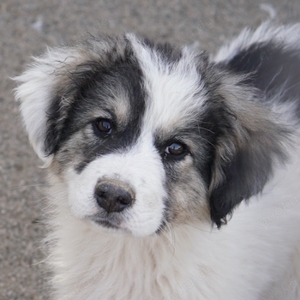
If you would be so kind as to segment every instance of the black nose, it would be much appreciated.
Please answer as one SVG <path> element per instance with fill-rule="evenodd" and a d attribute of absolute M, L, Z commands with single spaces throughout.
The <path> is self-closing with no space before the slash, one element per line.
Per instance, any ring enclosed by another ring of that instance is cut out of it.
<path fill-rule="evenodd" d="M 95 190 L 95 197 L 99 206 L 103 208 L 106 212 L 110 213 L 115 212 L 120 212 L 131 205 L 133 201 L 133 191 L 129 188 L 121 187 L 114 183 L 105 182 L 98 184 Z"/>

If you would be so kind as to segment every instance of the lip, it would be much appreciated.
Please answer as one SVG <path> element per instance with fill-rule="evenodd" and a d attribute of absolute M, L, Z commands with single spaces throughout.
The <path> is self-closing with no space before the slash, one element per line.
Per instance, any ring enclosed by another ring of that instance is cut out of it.
<path fill-rule="evenodd" d="M 114 223 L 110 222 L 112 221 L 106 220 L 102 220 L 98 219 L 96 220 L 92 220 L 96 223 L 104 227 L 109 228 L 115 229 L 119 229 L 120 227 Z"/>
<path fill-rule="evenodd" d="M 92 221 L 106 228 L 116 229 L 120 229 L 121 220 L 116 218 L 111 217 L 105 217 L 95 216 L 91 218 Z"/>

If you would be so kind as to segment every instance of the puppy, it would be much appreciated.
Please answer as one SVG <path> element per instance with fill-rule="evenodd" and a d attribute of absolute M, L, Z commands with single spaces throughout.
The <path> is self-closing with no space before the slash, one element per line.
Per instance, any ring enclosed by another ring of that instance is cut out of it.
<path fill-rule="evenodd" d="M 48 170 L 50 186 L 47 208 L 49 212 L 49 235 L 47 240 L 50 245 L 49 265 L 52 270 L 53 299 L 92 300 L 102 299 L 133 300 L 163 299 L 214 300 L 243 300 L 273 299 L 300 300 L 300 183 L 300 25 L 276 27 L 264 23 L 256 31 L 246 30 L 214 56 L 185 47 L 177 48 L 167 44 L 156 44 L 131 34 L 118 37 L 91 37 L 73 46 L 50 49 L 17 78 L 16 98 L 20 101 L 20 111 L 33 148 Z"/>

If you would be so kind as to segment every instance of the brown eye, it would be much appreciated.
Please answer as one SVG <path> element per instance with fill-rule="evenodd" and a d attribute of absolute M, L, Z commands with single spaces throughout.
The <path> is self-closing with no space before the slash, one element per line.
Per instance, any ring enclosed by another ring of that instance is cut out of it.
<path fill-rule="evenodd" d="M 187 153 L 187 151 L 186 146 L 178 142 L 174 142 L 165 148 L 165 154 L 173 156 L 178 156 L 178 157 L 183 155 Z"/>
<path fill-rule="evenodd" d="M 107 119 L 98 119 L 98 120 L 94 122 L 93 126 L 95 131 L 98 133 L 105 135 L 110 135 L 112 132 L 112 126 L 113 128 L 111 121 Z"/>

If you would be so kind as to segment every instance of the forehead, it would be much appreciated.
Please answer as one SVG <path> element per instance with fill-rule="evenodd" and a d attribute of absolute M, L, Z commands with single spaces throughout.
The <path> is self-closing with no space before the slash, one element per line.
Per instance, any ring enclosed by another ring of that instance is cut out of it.
<path fill-rule="evenodd" d="M 146 107 L 144 119 L 145 119 L 144 125 L 150 129 L 156 131 L 164 131 L 181 128 L 191 123 L 199 117 L 199 113 L 206 100 L 206 92 L 201 75 L 197 67 L 197 55 L 187 48 L 183 48 L 176 56 L 170 52 L 170 49 L 161 49 L 154 45 L 146 45 L 133 36 L 129 36 L 133 49 L 143 73 L 143 80 L 146 93 Z"/>

